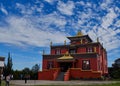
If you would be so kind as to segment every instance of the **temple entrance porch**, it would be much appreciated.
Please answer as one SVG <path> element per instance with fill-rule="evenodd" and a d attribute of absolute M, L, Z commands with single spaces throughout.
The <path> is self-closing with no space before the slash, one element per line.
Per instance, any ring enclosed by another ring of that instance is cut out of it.
<path fill-rule="evenodd" d="M 73 64 L 72 66 L 72 62 L 61 62 L 59 63 L 60 65 L 61 72 L 65 72 L 70 68 L 72 68 Z"/>

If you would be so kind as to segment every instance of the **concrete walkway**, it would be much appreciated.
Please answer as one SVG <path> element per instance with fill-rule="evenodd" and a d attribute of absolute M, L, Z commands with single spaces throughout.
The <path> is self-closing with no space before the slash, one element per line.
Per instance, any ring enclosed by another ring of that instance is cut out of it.
<path fill-rule="evenodd" d="M 27 82 L 26 84 L 24 80 L 12 80 L 11 79 L 10 84 L 13 84 L 13 86 L 24 86 L 37 85 L 86 85 L 99 84 L 104 84 L 117 83 L 119 82 L 120 84 L 120 81 L 82 81 L 78 80 L 72 81 L 53 81 L 39 80 L 27 80 Z"/>

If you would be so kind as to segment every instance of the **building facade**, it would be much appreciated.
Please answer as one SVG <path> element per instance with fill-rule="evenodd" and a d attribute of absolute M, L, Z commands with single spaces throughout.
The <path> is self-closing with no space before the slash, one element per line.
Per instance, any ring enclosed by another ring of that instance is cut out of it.
<path fill-rule="evenodd" d="M 66 44 L 66 40 L 64 43 L 64 45 L 58 45 L 56 46 L 51 44 L 50 48 L 51 50 L 50 54 L 48 55 L 43 54 L 43 60 L 42 67 L 42 71 L 39 71 L 38 74 L 38 79 L 41 80 L 62 80 L 66 81 L 72 79 L 88 79 L 95 78 L 93 79 L 100 78 L 103 76 L 108 74 L 107 63 L 107 53 L 106 51 L 100 43 L 98 38 L 97 41 L 98 42 L 93 42 L 91 38 L 87 35 L 84 35 L 80 32 L 78 32 L 76 36 L 70 37 L 66 37 L 70 40 L 70 44 Z M 63 79 L 60 79 L 60 77 L 63 77 Z"/>

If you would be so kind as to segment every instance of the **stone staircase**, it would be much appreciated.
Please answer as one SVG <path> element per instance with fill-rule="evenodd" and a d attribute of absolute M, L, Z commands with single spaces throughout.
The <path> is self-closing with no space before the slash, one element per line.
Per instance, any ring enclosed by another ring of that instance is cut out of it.
<path fill-rule="evenodd" d="M 64 76 L 65 72 L 60 72 L 56 80 L 57 81 L 64 81 Z"/>

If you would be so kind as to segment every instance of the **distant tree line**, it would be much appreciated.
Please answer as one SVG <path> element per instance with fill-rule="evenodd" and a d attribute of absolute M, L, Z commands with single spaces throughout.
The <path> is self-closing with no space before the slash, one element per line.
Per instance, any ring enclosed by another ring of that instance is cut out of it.
<path fill-rule="evenodd" d="M 111 78 L 112 79 L 120 79 L 120 58 L 116 59 L 112 65 L 113 66 L 108 68 L 109 74 L 109 75 Z"/>
<path fill-rule="evenodd" d="M 38 74 L 39 68 L 40 68 L 38 64 L 36 64 L 31 68 L 33 69 L 31 69 L 27 67 L 20 71 L 21 70 L 17 70 L 13 71 L 14 76 L 14 80 L 15 79 L 21 80 L 26 78 L 27 76 L 27 79 L 37 80 L 38 78 Z"/>
<path fill-rule="evenodd" d="M 27 67 L 22 70 L 13 70 L 12 66 L 13 66 L 12 58 L 10 54 L 9 52 L 8 55 L 7 64 L 5 64 L 3 71 L 3 76 L 6 77 L 8 75 L 13 75 L 13 79 L 20 79 L 18 80 L 26 78 L 30 79 L 34 79 L 32 80 L 37 79 L 38 79 L 38 72 L 40 68 L 41 67 L 37 64 L 36 64 L 31 68 L 33 69 L 30 69 Z"/>

